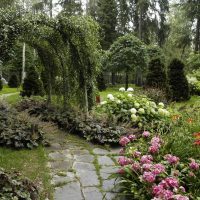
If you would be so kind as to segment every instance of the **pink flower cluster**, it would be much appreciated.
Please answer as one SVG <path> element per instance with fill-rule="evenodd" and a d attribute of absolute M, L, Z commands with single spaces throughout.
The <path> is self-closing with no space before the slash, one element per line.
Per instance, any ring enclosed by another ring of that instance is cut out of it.
<path fill-rule="evenodd" d="M 164 159 L 168 161 L 170 165 L 171 164 L 176 165 L 179 161 L 180 159 L 177 157 L 170 154 L 168 154 L 164 156 Z"/>
<path fill-rule="evenodd" d="M 118 159 L 118 163 L 122 166 L 128 165 L 132 163 L 132 160 L 128 158 L 124 157 L 121 157 Z"/>
<path fill-rule="evenodd" d="M 189 165 L 190 169 L 195 170 L 199 170 L 199 166 L 200 166 L 194 159 L 190 159 L 191 161 L 191 163 Z"/>
<path fill-rule="evenodd" d="M 121 138 L 119 142 L 121 146 L 126 146 L 130 141 L 131 140 L 127 137 L 125 136 Z"/>
<path fill-rule="evenodd" d="M 150 136 L 150 132 L 146 131 L 144 131 L 142 135 L 144 138 L 148 138 Z"/>
<path fill-rule="evenodd" d="M 149 153 L 154 154 L 158 153 L 161 146 L 162 141 L 161 140 L 160 138 L 156 136 L 157 137 L 153 137 L 150 143 L 151 145 L 149 148 Z"/>

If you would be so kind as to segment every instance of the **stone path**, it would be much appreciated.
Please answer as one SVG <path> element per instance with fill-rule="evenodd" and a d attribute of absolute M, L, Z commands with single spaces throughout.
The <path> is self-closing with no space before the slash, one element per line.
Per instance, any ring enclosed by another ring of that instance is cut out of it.
<path fill-rule="evenodd" d="M 52 143 L 52 145 L 48 148 L 49 162 L 48 164 L 51 170 L 52 178 L 52 184 L 55 188 L 54 196 L 54 200 L 103 200 L 121 199 L 118 196 L 117 190 L 114 186 L 116 181 L 114 178 L 110 179 L 109 176 L 117 171 L 116 161 L 118 157 L 119 148 L 110 150 L 105 149 L 102 147 L 96 146 L 80 139 L 69 139 L 65 137 L 56 143 Z"/>

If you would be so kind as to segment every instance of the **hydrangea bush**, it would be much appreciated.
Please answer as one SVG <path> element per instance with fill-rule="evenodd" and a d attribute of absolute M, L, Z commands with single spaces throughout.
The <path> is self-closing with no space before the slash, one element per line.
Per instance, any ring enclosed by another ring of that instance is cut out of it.
<path fill-rule="evenodd" d="M 165 109 L 165 105 L 161 102 L 157 104 L 153 101 L 144 96 L 137 96 L 133 94 L 133 89 L 129 88 L 128 88 L 126 92 L 124 88 L 120 88 L 119 91 L 122 92 L 118 95 L 114 96 L 112 94 L 108 94 L 107 97 L 107 101 L 105 101 L 101 102 L 101 108 L 102 108 L 104 112 L 108 113 L 108 114 L 117 118 L 117 121 L 126 122 L 131 122 L 133 126 L 143 127 L 150 122 L 158 120 L 159 121 L 165 118 L 168 118 L 170 115 L 169 110 Z"/>
<path fill-rule="evenodd" d="M 161 138 L 160 136 L 151 136 L 150 132 L 146 131 L 140 136 L 138 138 L 134 135 L 125 136 L 120 139 L 120 144 L 124 147 L 120 152 L 121 156 L 118 161 L 121 167 L 116 175 L 120 179 L 118 183 L 122 187 L 122 192 L 126 193 L 126 195 L 130 195 L 132 199 L 141 200 L 180 200 L 199 199 L 200 183 L 199 179 L 200 175 L 199 166 L 200 168 L 200 162 L 191 158 L 188 159 L 188 162 L 182 162 L 179 157 L 176 156 L 169 153 L 170 154 L 163 155 L 164 150 L 166 144 Z"/>

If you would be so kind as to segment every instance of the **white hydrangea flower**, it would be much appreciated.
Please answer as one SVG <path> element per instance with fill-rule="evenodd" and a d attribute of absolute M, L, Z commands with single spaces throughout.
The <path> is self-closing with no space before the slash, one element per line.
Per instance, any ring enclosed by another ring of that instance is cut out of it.
<path fill-rule="evenodd" d="M 151 107 L 156 108 L 157 107 L 155 102 L 150 102 Z"/>
<path fill-rule="evenodd" d="M 135 90 L 133 88 L 129 87 L 127 90 L 127 92 L 133 92 Z"/>
<path fill-rule="evenodd" d="M 112 94 L 108 94 L 107 97 L 109 99 L 112 101 L 114 101 L 114 96 Z"/>
<path fill-rule="evenodd" d="M 119 100 L 117 100 L 117 104 L 121 104 L 121 101 Z"/>
<path fill-rule="evenodd" d="M 146 111 L 142 108 L 141 108 L 137 111 L 141 114 L 144 114 L 145 112 Z"/>
<path fill-rule="evenodd" d="M 135 122 L 137 121 L 138 117 L 134 114 L 132 114 L 131 117 L 132 121 Z"/>
<path fill-rule="evenodd" d="M 164 109 L 160 108 L 159 107 L 158 112 L 160 115 L 165 115 L 165 113 Z"/>
<path fill-rule="evenodd" d="M 108 102 L 107 101 L 103 101 L 99 104 L 104 105 Z"/>
<path fill-rule="evenodd" d="M 119 88 L 120 93 L 121 92 L 125 92 L 125 88 L 124 87 L 120 87 L 122 88 Z"/>
<path fill-rule="evenodd" d="M 132 114 L 136 114 L 137 112 L 138 111 L 134 108 L 130 109 L 130 111 Z"/>
<path fill-rule="evenodd" d="M 131 98 L 132 97 L 134 96 L 131 94 L 126 95 Z"/>
<path fill-rule="evenodd" d="M 156 112 L 154 108 L 151 108 L 151 113 L 153 114 L 157 113 Z"/>
<path fill-rule="evenodd" d="M 134 105 L 137 109 L 138 107 L 139 109 L 140 105 L 139 103 L 135 103 Z"/>
<path fill-rule="evenodd" d="M 157 105 L 161 108 L 164 108 L 164 103 L 161 102 Z"/>

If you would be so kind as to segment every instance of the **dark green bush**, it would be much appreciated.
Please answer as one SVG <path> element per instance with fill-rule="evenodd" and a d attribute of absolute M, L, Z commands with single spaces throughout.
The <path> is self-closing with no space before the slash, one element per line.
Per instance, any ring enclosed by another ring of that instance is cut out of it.
<path fill-rule="evenodd" d="M 187 100 L 190 98 L 189 85 L 186 77 L 184 73 L 184 65 L 180 60 L 176 59 L 173 59 L 169 66 L 168 73 L 168 98 L 172 100 L 173 101 L 182 101 Z"/>
<path fill-rule="evenodd" d="M 29 97 L 33 95 L 34 96 L 44 96 L 44 89 L 42 81 L 39 78 L 39 76 L 34 67 L 33 67 L 31 68 L 30 68 L 27 74 L 27 76 L 24 80 L 23 87 L 23 91 L 21 93 L 22 96 L 26 96 Z"/>
<path fill-rule="evenodd" d="M 10 88 L 15 88 L 19 87 L 20 83 L 19 84 L 19 80 L 16 74 L 14 74 L 12 75 L 11 76 L 9 80 L 8 85 Z"/>
<path fill-rule="evenodd" d="M 97 78 L 97 86 L 99 91 L 103 91 L 106 90 L 106 86 L 105 81 L 103 74 L 104 73 L 102 73 L 98 75 Z"/>
<path fill-rule="evenodd" d="M 164 65 L 158 57 L 157 59 L 155 59 L 151 60 L 149 64 L 149 68 L 148 73 L 146 79 L 146 87 L 160 88 L 163 89 L 166 87 L 166 76 L 165 67 Z"/>
<path fill-rule="evenodd" d="M 28 179 L 26 178 L 23 179 L 20 175 L 19 177 L 20 174 L 16 172 L 14 173 L 9 173 L 0 168 L 0 199 L 5 200 L 29 200 L 39 200 L 39 192 L 37 186 Z"/>
<path fill-rule="evenodd" d="M 43 134 L 38 128 L 37 125 L 32 124 L 24 121 L 17 118 L 18 113 L 14 111 L 12 111 L 6 107 L 1 106 L 0 109 L 0 146 L 4 146 L 13 148 L 17 149 L 26 148 L 31 149 L 38 146 L 39 144 L 43 144 L 45 143 L 44 139 Z"/>

